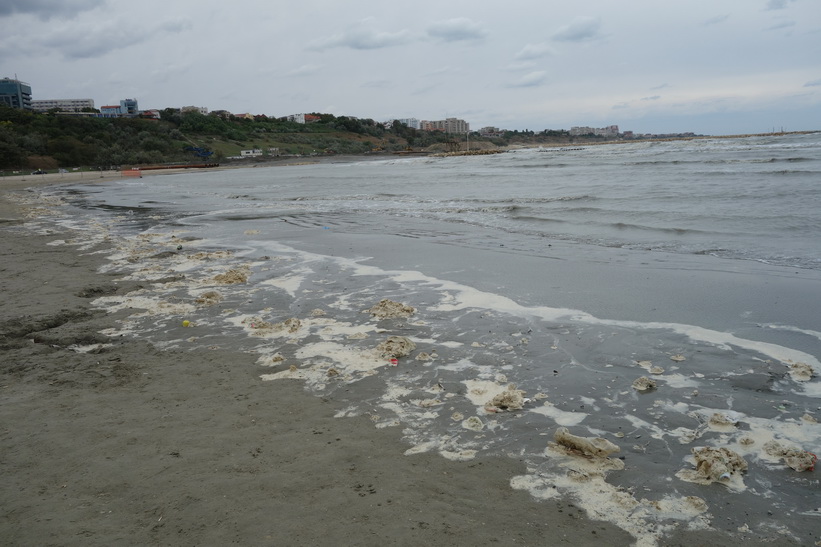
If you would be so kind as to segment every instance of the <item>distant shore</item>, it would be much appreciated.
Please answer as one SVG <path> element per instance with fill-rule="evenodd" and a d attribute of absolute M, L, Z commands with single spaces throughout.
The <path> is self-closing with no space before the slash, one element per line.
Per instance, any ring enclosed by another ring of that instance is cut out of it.
<path fill-rule="evenodd" d="M 164 167 L 160 170 L 155 166 L 123 166 L 122 170 L 80 171 L 70 171 L 40 174 L 3 174 L 0 178 L 0 189 L 13 190 L 29 187 L 69 183 L 96 183 L 126 178 L 122 171 L 134 169 L 140 169 L 142 176 L 170 175 L 201 169 L 195 166 Z M 497 154 L 509 151 L 539 148 L 557 148 L 595 146 L 617 144 L 634 144 L 646 142 L 664 142 L 721 139 L 736 139 L 758 137 L 775 137 L 810 134 L 821 132 L 821 131 L 801 131 L 731 135 L 698 135 L 694 136 L 627 139 L 600 141 L 581 141 L 529 144 L 517 144 L 494 148 L 487 147 L 450 152 L 414 151 L 414 156 L 425 155 L 436 157 Z M 261 161 L 249 160 L 233 161 L 205 168 L 211 170 L 303 165 L 322 163 L 346 163 L 358 161 L 371 161 L 407 155 L 407 153 L 380 152 L 359 154 L 304 156 L 278 156 L 267 158 Z"/>

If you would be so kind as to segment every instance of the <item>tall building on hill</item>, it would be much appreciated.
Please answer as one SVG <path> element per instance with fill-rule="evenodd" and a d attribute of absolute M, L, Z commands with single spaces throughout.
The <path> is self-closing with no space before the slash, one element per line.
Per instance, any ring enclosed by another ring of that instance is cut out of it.
<path fill-rule="evenodd" d="M 420 127 L 422 130 L 435 131 L 443 131 L 447 133 L 465 133 L 470 131 L 469 123 L 461 119 L 453 118 L 448 118 L 444 120 L 428 121 L 424 120 L 420 122 Z"/>
<path fill-rule="evenodd" d="M 16 79 L 4 78 L 0 80 L 0 105 L 4 105 L 12 108 L 32 110 L 31 85 Z"/>

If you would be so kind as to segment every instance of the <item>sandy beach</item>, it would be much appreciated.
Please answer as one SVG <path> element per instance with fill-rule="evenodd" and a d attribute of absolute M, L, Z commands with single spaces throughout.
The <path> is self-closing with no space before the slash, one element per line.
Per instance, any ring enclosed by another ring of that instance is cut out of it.
<path fill-rule="evenodd" d="M 612 524 L 591 520 L 569 499 L 537 501 L 525 491 L 511 488 L 511 478 L 524 472 L 524 464 L 515 458 L 479 457 L 469 461 L 449 461 L 434 453 L 404 454 L 408 448 L 397 428 L 376 428 L 366 416 L 338 419 L 341 403 L 309 395 L 298 380 L 264 382 L 259 379 L 266 371 L 251 354 L 212 349 L 159 349 L 136 337 L 107 337 L 99 332 L 114 326 L 119 314 L 94 309 L 89 301 L 100 296 L 126 294 L 141 287 L 140 281 L 126 281 L 117 273 L 99 273 L 105 255 L 51 243 L 75 237 L 55 228 L 49 233 L 32 233 L 24 228 L 28 212 L 8 196 L 31 186 L 70 182 L 58 174 L 4 179 L 0 191 L 0 286 L 3 302 L 0 312 L 2 463 L 3 484 L 0 541 L 5 545 L 515 545 L 630 545 L 635 539 Z M 754 539 L 716 530 L 680 530 L 665 537 L 663 545 L 757 545 Z M 104 347 L 86 353 L 76 348 L 105 343 Z M 118 172 L 103 173 L 100 182 L 120 176 Z"/>

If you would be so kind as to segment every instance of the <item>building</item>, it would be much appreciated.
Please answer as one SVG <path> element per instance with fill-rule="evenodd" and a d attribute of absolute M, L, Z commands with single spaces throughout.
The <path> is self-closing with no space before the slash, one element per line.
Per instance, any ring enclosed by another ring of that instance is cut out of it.
<path fill-rule="evenodd" d="M 593 135 L 607 137 L 617 137 L 619 133 L 619 129 L 617 125 L 612 125 L 602 128 L 595 128 L 584 126 L 577 126 L 571 127 L 570 132 L 571 136 Z"/>
<path fill-rule="evenodd" d="M 94 109 L 94 103 L 93 99 L 51 99 L 47 100 L 31 100 L 33 110 L 40 113 L 55 109 L 61 112 L 80 112 L 84 109 Z"/>
<path fill-rule="evenodd" d="M 491 126 L 487 126 L 482 128 L 478 131 L 481 136 L 486 137 L 499 137 L 504 135 L 504 130 L 500 130 L 499 128 Z"/>
<path fill-rule="evenodd" d="M 136 99 L 125 99 L 120 101 L 120 105 L 108 105 L 100 107 L 100 116 L 108 118 L 113 117 L 137 117 L 140 112 L 138 107 L 138 103 Z"/>
<path fill-rule="evenodd" d="M 130 117 L 134 117 L 139 115 L 138 103 L 136 99 L 125 99 L 120 101 L 121 110 L 125 116 Z"/>
<path fill-rule="evenodd" d="M 0 105 L 18 109 L 32 110 L 31 85 L 16 79 L 4 78 L 0 80 Z"/>
<path fill-rule="evenodd" d="M 194 112 L 198 112 L 204 115 L 208 115 L 209 111 L 207 107 L 187 106 L 183 106 L 180 110 L 181 113 Z"/>
<path fill-rule="evenodd" d="M 280 156 L 280 149 L 277 147 L 271 147 L 273 148 L 268 148 L 267 153 L 261 149 L 241 150 L 239 158 L 260 157 L 265 155 L 276 156 Z"/>
<path fill-rule="evenodd" d="M 298 114 L 294 114 L 286 116 L 282 118 L 284 121 L 288 121 L 302 124 L 313 123 L 321 121 L 321 117 L 317 115 L 307 114 L 302 113 Z"/>
<path fill-rule="evenodd" d="M 158 120 L 161 119 L 161 112 L 157 109 L 150 109 L 146 110 L 140 111 L 140 117 L 150 119 L 154 119 Z"/>
<path fill-rule="evenodd" d="M 420 121 L 415 118 L 401 118 L 396 120 L 410 128 L 416 129 L 420 129 Z M 392 124 L 392 120 L 390 123 Z"/>
<path fill-rule="evenodd" d="M 466 133 L 470 131 L 468 123 L 461 119 L 453 118 L 448 118 L 444 120 L 429 121 L 424 120 L 420 122 L 420 129 L 430 131 L 442 131 L 448 133 Z"/>

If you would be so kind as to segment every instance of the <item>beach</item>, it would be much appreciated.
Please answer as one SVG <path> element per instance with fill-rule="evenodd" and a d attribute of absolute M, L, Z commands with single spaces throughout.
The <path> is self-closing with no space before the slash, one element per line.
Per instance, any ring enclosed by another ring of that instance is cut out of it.
<path fill-rule="evenodd" d="M 594 517 L 583 487 L 573 495 L 534 495 L 553 471 L 534 468 L 532 453 L 515 448 L 502 434 L 505 429 L 547 446 L 557 427 L 544 428 L 534 415 L 478 413 L 486 429 L 468 442 L 420 449 L 432 441 L 411 431 L 421 422 L 454 421 L 457 414 L 469 415 L 457 399 L 479 380 L 454 379 L 464 347 L 476 352 L 471 367 L 482 368 L 485 360 L 541 357 L 558 378 L 571 383 L 616 381 L 604 367 L 637 367 L 626 358 L 640 341 L 685 321 L 715 329 L 734 318 L 748 294 L 775 290 L 779 301 L 744 302 L 753 318 L 764 309 L 778 319 L 812 314 L 800 305 L 818 281 L 815 273 L 780 271 L 768 266 L 717 269 L 713 257 L 652 256 L 634 252 L 586 250 L 554 240 L 548 252 L 515 257 L 511 241 L 489 241 L 480 254 L 469 246 L 438 246 L 392 234 L 344 233 L 330 216 L 307 223 L 298 219 L 232 228 L 244 242 L 227 261 L 216 246 L 183 235 L 208 231 L 172 222 L 170 231 L 144 230 L 125 245 L 113 231 L 100 238 L 95 228 L 73 230 L 49 219 L 49 198 L 41 203 L 30 191 L 12 199 L 33 181 L 5 181 L 0 199 L 2 324 L 3 517 L 0 538 L 6 545 L 419 545 L 562 545 L 743 545 L 802 545 L 802 540 L 774 524 L 769 534 L 755 527 L 767 515 L 761 504 L 741 505 L 731 520 L 712 508 L 713 521 L 672 517 L 645 537 L 637 528 Z M 366 370 L 348 362 L 340 346 L 343 335 L 365 335 L 362 348 L 392 334 L 416 340 L 415 359 L 400 357 L 397 369 L 383 363 Z M 673 375 L 679 350 L 695 365 L 702 356 L 718 361 L 729 357 L 697 339 L 708 335 L 681 327 L 673 336 L 657 336 L 655 364 L 665 360 L 670 386 L 693 392 L 689 384 Z M 245 264 L 254 284 L 220 285 L 222 304 L 137 314 L 137 304 L 187 305 L 214 290 L 214 273 L 241 272 Z M 370 319 L 360 311 L 382 297 L 415 305 L 417 319 Z M 647 470 L 630 466 L 646 456 L 626 443 L 621 453 L 637 489 L 629 517 L 649 510 L 640 485 Z M 555 423 L 579 422 L 600 399 L 574 398 L 577 416 L 548 387 L 543 388 L 561 409 Z M 417 373 L 455 396 L 420 395 L 407 387 Z M 548 304 L 586 309 L 591 317 L 551 319 Z M 763 363 L 742 388 L 753 392 L 774 378 Z M 513 301 L 530 299 L 547 285 L 543 305 L 521 312 Z M 274 321 L 294 317 L 302 322 L 287 338 L 276 332 Z M 420 351 L 437 354 L 443 368 L 431 376 L 420 357 Z M 722 394 L 704 384 L 701 403 L 718 407 Z M 651 399 L 673 396 L 663 390 L 656 396 L 629 399 L 628 405 L 654 408 Z M 321 263 L 322 277 L 298 276 L 303 263 Z M 547 356 L 558 349 L 589 367 L 575 367 Z M 504 300 L 491 292 L 505 282 L 516 288 Z M 653 473 L 668 461 L 649 447 Z M 652 331 L 618 318 L 646 316 Z M 383 396 L 382 376 L 401 395 Z M 460 285 L 441 281 L 458 266 Z M 610 350 L 613 357 L 596 370 L 588 368 Z M 415 410 L 384 411 L 413 399 Z M 369 395 L 384 405 L 360 410 Z M 366 252 L 374 258 L 366 263 L 347 261 Z M 459 300 L 493 310 L 479 314 Z M 136 211 L 118 222 L 143 222 Z M 636 374 L 619 376 L 627 391 Z M 428 414 L 445 401 L 441 419 Z M 512 382 L 517 374 L 508 365 L 502 369 Z M 721 494 L 716 498 L 729 506 L 736 499 Z M 40 179 L 43 188 L 66 181 Z M 526 332 L 545 328 L 552 338 Z M 769 346 L 749 345 L 751 351 L 771 351 Z M 496 370 L 492 384 L 507 385 Z M 409 282 L 420 285 L 418 293 L 407 292 Z M 682 465 L 670 455 L 673 472 Z M 706 298 L 687 297 L 705 290 Z"/>
<path fill-rule="evenodd" d="M 531 546 L 550 541 L 596 546 L 602 537 L 630 539 L 613 526 L 585 520 L 572 503 L 533 503 L 527 493 L 510 489 L 509 477 L 522 470 L 519 463 L 498 458 L 459 464 L 428 453 L 407 457 L 397 431 L 374 428 L 368 419 L 334 419 L 337 408 L 306 393 L 298 382 L 262 383 L 253 355 L 212 351 L 160 351 L 139 340 L 112 340 L 113 346 L 97 353 L 75 353 L 68 346 L 102 342 L 99 331 L 113 325 L 115 317 L 89 308 L 90 297 L 126 293 L 137 285 L 96 273 L 102 258 L 48 243 L 67 234 L 27 235 L 7 231 L 15 211 L 4 198 L 2 290 L 2 444 L 3 478 L 1 540 L 4 545 L 419 545 L 479 545 L 510 541 Z"/>

